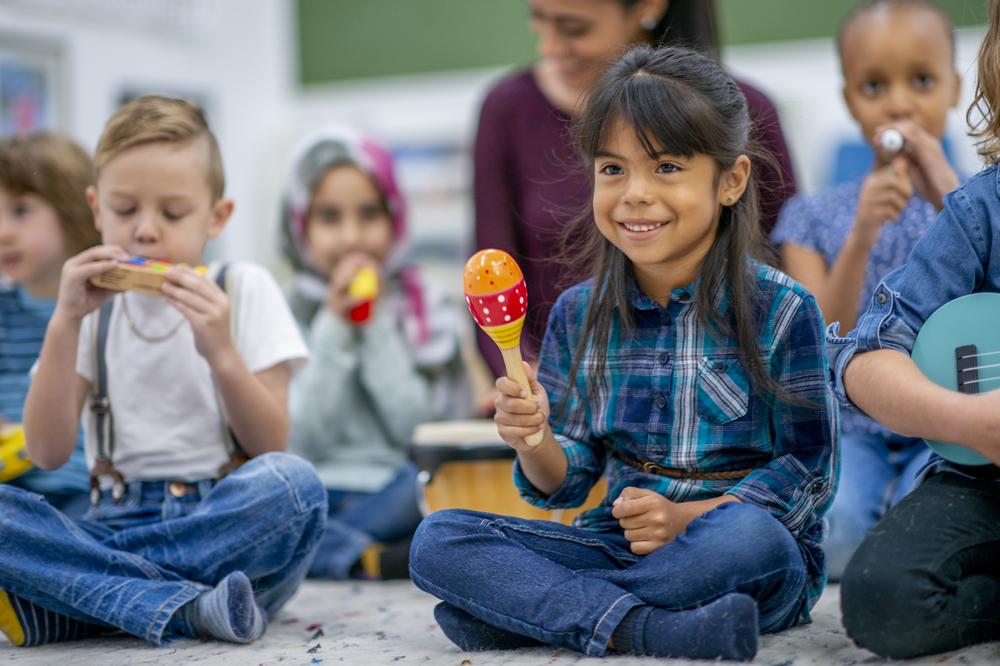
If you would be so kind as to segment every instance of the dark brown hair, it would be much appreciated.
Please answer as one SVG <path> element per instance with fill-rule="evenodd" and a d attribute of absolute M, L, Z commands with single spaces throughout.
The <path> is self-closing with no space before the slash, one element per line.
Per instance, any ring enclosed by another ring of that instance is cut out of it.
<path fill-rule="evenodd" d="M 619 123 L 632 129 L 651 157 L 663 152 L 688 157 L 705 154 L 715 162 L 717 179 L 743 155 L 752 155 L 751 128 L 746 99 L 734 80 L 712 59 L 697 52 L 676 48 L 655 49 L 644 46 L 631 49 L 605 73 L 592 91 L 583 112 L 575 124 L 576 141 L 586 163 L 592 167 L 596 157 L 605 147 L 610 129 Z M 771 376 L 763 363 L 756 337 L 762 307 L 751 260 L 762 256 L 763 239 L 760 235 L 758 197 L 752 172 L 745 193 L 733 204 L 721 208 L 716 240 L 703 260 L 694 300 L 700 318 L 713 335 L 737 339 L 752 388 L 768 397 L 775 396 L 797 403 Z M 619 316 L 625 331 L 634 327 L 634 316 L 627 297 L 628 285 L 635 279 L 630 260 L 598 231 L 589 208 L 568 231 L 568 251 L 582 254 L 592 267 L 593 291 L 569 376 L 575 377 L 588 344 L 597 352 L 593 364 L 588 363 L 588 372 L 603 373 L 607 362 L 607 350 L 613 318 Z M 723 290 L 728 297 L 728 309 L 723 315 L 717 304 Z"/>

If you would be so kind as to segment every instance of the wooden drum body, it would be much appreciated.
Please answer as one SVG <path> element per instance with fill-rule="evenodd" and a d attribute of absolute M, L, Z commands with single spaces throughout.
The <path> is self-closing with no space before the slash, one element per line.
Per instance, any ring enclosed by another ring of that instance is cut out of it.
<path fill-rule="evenodd" d="M 416 430 L 410 456 L 419 469 L 418 480 L 421 509 L 425 515 L 438 510 L 453 508 L 460 508 L 531 519 L 550 520 L 569 524 L 577 514 L 599 504 L 605 494 L 606 487 L 603 480 L 594 486 L 582 508 L 548 511 L 533 506 L 520 497 L 513 482 L 512 465 L 517 453 L 500 439 L 494 421 L 485 419 L 470 421 L 436 422 L 421 425 Z"/>

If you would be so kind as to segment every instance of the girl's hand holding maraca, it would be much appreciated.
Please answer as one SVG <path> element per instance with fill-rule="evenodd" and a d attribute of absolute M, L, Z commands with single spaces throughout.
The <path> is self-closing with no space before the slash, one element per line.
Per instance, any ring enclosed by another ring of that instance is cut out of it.
<path fill-rule="evenodd" d="M 520 353 L 520 339 L 527 307 L 527 293 L 522 271 L 512 257 L 504 251 L 495 249 L 486 249 L 478 252 L 469 259 L 464 269 L 464 290 L 469 311 L 479 326 L 500 348 L 508 377 L 513 380 L 528 394 L 533 394 L 534 390 L 528 379 Z M 542 442 L 544 430 L 540 429 L 522 438 L 528 447 L 535 447 Z M 546 399 L 546 419 L 548 411 Z"/>
<path fill-rule="evenodd" d="M 495 412 L 495 420 L 501 438 L 514 449 L 520 451 L 530 451 L 537 447 L 525 441 L 546 432 L 550 409 L 547 393 L 535 377 L 535 371 L 526 363 L 522 363 L 524 373 L 529 382 L 530 392 L 518 383 L 508 377 L 499 377 L 495 384 L 498 394 L 494 402 Z"/>

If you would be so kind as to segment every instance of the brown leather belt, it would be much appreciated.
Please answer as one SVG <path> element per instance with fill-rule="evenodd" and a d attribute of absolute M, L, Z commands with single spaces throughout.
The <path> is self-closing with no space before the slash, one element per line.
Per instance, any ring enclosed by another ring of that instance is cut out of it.
<path fill-rule="evenodd" d="M 744 478 L 752 472 L 754 468 L 713 472 L 704 472 L 665 467 L 651 461 L 642 461 L 628 457 L 615 448 L 612 452 L 612 456 L 630 466 L 644 472 L 676 479 L 709 480 L 736 480 Z"/>

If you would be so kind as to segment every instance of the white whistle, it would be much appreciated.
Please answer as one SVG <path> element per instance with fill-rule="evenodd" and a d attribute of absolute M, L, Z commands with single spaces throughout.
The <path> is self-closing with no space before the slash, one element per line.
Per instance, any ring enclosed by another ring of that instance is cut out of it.
<path fill-rule="evenodd" d="M 904 140 L 902 134 L 897 130 L 891 128 L 884 131 L 880 136 L 879 141 L 880 145 L 885 152 L 889 154 L 894 154 L 900 151 L 904 145 Z"/>

